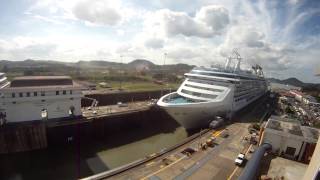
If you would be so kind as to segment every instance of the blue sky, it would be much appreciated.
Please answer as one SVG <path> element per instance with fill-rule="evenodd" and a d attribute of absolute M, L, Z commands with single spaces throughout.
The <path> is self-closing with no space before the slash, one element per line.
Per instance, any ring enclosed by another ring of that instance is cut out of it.
<path fill-rule="evenodd" d="M 168 53 L 166 63 L 184 63 L 207 66 L 215 64 L 221 64 L 234 48 L 238 49 L 244 60 L 242 68 L 248 68 L 252 64 L 259 63 L 264 69 L 266 76 L 279 78 L 296 77 L 307 82 L 320 82 L 320 78 L 313 75 L 320 69 L 319 57 L 320 39 L 320 1 L 294 0 L 199 0 L 195 1 L 185 0 L 152 0 L 148 1 L 130 0 L 13 0 L 0 2 L 0 59 L 21 60 L 30 58 L 35 59 L 46 59 L 64 61 L 93 60 L 97 59 L 115 61 L 120 61 L 120 55 L 127 62 L 137 58 L 147 59 L 159 64 L 163 63 L 164 53 Z"/>

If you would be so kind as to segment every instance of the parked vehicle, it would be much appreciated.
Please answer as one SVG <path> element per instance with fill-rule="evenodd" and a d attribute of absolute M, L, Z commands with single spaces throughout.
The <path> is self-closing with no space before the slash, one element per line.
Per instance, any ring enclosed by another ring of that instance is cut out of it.
<path fill-rule="evenodd" d="M 237 158 L 235 160 L 235 164 L 238 166 L 242 166 L 244 163 L 245 159 L 245 155 L 243 153 L 239 153 L 241 154 L 238 154 Z"/>
<path fill-rule="evenodd" d="M 209 127 L 211 129 L 216 129 L 220 127 L 224 124 L 224 119 L 218 116 L 214 119 L 214 120 L 210 122 Z"/>
<path fill-rule="evenodd" d="M 120 102 L 117 103 L 118 107 L 128 107 L 128 104 Z"/>

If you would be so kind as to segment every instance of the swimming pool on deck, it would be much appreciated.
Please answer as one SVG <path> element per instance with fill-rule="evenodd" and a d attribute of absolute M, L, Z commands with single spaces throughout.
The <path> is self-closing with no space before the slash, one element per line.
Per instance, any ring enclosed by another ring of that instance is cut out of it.
<path fill-rule="evenodd" d="M 195 102 L 195 101 L 191 99 L 185 97 L 179 96 L 175 96 L 177 97 L 169 97 L 165 99 L 166 104 L 167 103 L 176 104 L 193 103 Z"/>

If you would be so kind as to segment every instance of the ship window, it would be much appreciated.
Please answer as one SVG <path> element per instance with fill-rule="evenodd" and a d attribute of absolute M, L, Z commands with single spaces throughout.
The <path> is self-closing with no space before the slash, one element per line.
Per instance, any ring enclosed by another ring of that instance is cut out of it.
<path fill-rule="evenodd" d="M 223 90 L 211 88 L 202 87 L 198 86 L 191 85 L 189 84 L 185 84 L 185 86 L 194 88 L 206 90 L 216 92 L 222 92 Z"/>
<path fill-rule="evenodd" d="M 215 98 L 218 96 L 214 95 L 206 94 L 195 92 L 193 92 L 183 89 L 182 88 L 181 92 L 187 94 L 198 97 L 211 98 Z"/>
<path fill-rule="evenodd" d="M 66 95 L 66 90 L 63 90 L 63 95 Z"/>
<path fill-rule="evenodd" d="M 195 71 L 191 71 L 192 74 L 197 74 L 202 75 L 213 76 L 222 77 L 231 78 L 235 78 L 235 75 L 221 74 L 216 73 L 212 72 L 213 73 L 209 72 L 203 72 Z"/>
<path fill-rule="evenodd" d="M 23 97 L 23 93 L 21 91 L 19 94 L 19 97 Z"/>
<path fill-rule="evenodd" d="M 201 97 L 210 98 L 216 98 L 218 96 L 214 95 L 206 94 L 202 94 Z"/>
<path fill-rule="evenodd" d="M 37 92 L 32 93 L 35 95 L 33 96 L 37 96 Z"/>
<path fill-rule="evenodd" d="M 59 95 L 59 91 L 56 91 L 56 95 Z"/>
<path fill-rule="evenodd" d="M 27 92 L 26 95 L 28 97 L 30 97 L 30 92 Z"/>
<path fill-rule="evenodd" d="M 214 81 L 207 81 L 209 80 L 205 81 L 207 80 L 192 79 L 188 79 L 189 82 L 201 83 L 202 84 L 207 84 L 220 86 L 227 87 L 230 85 L 228 84 L 224 84 L 220 82 Z"/>
<path fill-rule="evenodd" d="M 45 96 L 45 92 L 43 91 L 41 91 L 41 96 Z"/>
<path fill-rule="evenodd" d="M 15 93 L 12 93 L 12 98 L 15 98 Z"/>

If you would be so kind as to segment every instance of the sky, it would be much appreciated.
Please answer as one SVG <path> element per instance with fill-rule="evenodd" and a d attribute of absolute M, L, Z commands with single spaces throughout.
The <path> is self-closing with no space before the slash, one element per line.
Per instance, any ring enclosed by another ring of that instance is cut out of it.
<path fill-rule="evenodd" d="M 200 66 L 208 66 L 222 64 L 235 48 L 242 56 L 242 68 L 246 69 L 257 63 L 263 67 L 265 76 L 283 79 L 290 77 L 295 77 L 306 82 L 320 83 L 320 77 L 314 75 L 320 71 L 320 0 L 313 0 L 192 0 L 150 0 L 146 1 L 136 0 L 14 0 L 6 1 L 2 0 L 0 4 L 0 59 L 13 60 L 37 59 L 42 60 L 53 60 L 75 62 L 81 60 L 104 60 L 120 62 L 121 56 L 124 62 L 129 62 L 135 59 L 147 59 L 157 64 L 185 63 Z"/>

